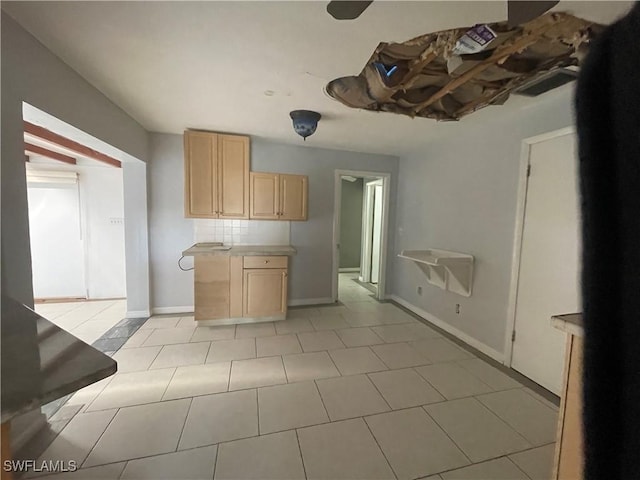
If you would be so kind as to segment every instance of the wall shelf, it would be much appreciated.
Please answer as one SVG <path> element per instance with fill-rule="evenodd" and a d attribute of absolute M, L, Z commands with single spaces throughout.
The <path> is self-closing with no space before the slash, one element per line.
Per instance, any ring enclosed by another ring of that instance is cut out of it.
<path fill-rule="evenodd" d="M 471 296 L 474 262 L 474 256 L 467 254 L 437 249 L 430 249 L 426 250 L 404 250 L 397 256 L 413 261 L 425 274 L 429 283 L 438 287 L 466 297 Z"/>

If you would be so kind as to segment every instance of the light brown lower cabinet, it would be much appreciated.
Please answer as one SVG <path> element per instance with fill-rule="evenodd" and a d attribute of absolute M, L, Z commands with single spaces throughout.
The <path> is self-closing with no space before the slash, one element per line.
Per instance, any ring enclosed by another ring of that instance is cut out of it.
<path fill-rule="evenodd" d="M 266 318 L 273 319 L 285 319 L 287 310 L 288 256 L 249 256 L 201 255 L 195 257 L 194 287 L 195 305 L 195 320 L 202 321 L 256 319 Z"/>
<path fill-rule="evenodd" d="M 583 476 L 583 445 L 582 422 L 582 370 L 583 340 L 580 336 L 568 334 L 565 367 L 565 382 L 560 407 L 554 471 L 552 478 L 556 480 L 581 480 Z"/>

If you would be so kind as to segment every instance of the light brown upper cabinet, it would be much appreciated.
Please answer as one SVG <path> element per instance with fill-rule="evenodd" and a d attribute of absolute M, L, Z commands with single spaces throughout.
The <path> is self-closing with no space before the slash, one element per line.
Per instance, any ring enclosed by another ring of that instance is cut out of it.
<path fill-rule="evenodd" d="M 185 216 L 195 218 L 229 218 L 244 219 L 249 218 L 249 159 L 250 155 L 249 136 L 229 135 L 198 131 L 185 131 L 184 136 L 185 168 Z"/>
<path fill-rule="evenodd" d="M 307 220 L 308 184 L 308 177 L 302 175 L 250 172 L 250 219 L 298 220 Z"/>

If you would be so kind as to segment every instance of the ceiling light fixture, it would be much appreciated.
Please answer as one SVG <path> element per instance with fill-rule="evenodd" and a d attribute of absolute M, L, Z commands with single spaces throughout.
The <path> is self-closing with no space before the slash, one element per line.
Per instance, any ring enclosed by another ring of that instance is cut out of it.
<path fill-rule="evenodd" d="M 306 141 L 307 137 L 313 134 L 316 130 L 318 122 L 322 116 L 317 112 L 306 110 L 295 110 L 290 112 L 290 116 L 293 122 L 294 130 Z"/>

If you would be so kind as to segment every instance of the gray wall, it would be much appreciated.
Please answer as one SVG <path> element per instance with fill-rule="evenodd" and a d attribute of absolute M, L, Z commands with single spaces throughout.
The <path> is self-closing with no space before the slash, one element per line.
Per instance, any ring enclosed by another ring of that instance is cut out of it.
<path fill-rule="evenodd" d="M 251 170 L 256 171 L 302 174 L 309 176 L 309 219 L 305 222 L 291 222 L 291 243 L 299 253 L 291 259 L 289 295 L 291 301 L 301 300 L 326 299 L 331 298 L 332 278 L 332 259 L 334 196 L 334 170 L 344 169 L 392 173 L 390 225 L 394 224 L 394 202 L 398 160 L 394 157 L 280 144 L 253 138 L 251 144 Z M 157 308 L 193 306 L 193 274 L 179 270 L 176 263 L 181 251 L 193 244 L 193 222 L 183 217 L 183 164 L 182 135 L 151 134 L 149 173 L 150 265 L 152 284 L 152 307 Z M 393 235 L 390 235 L 390 252 L 393 252 Z"/>
<path fill-rule="evenodd" d="M 363 179 L 359 178 L 353 182 L 342 180 L 342 187 L 341 209 L 340 228 L 340 268 L 359 268 L 361 259 L 362 233 L 363 184 Z"/>
<path fill-rule="evenodd" d="M 416 265 L 407 260 L 395 258 L 393 281 L 394 294 L 435 316 L 497 351 L 503 353 L 505 336 L 512 261 L 521 142 L 525 138 L 572 125 L 571 88 L 566 87 L 538 98 L 536 104 L 509 114 L 501 113 L 499 107 L 490 107 L 476 114 L 473 127 L 464 120 L 455 125 L 447 124 L 448 136 L 432 142 L 424 149 L 400 160 L 396 233 L 396 250 L 438 248 L 468 253 L 476 256 L 472 296 L 468 298 L 451 293 L 430 285 Z M 455 315 L 455 303 L 461 304 L 461 314 Z M 422 297 L 417 294 L 417 286 L 423 286 Z"/>
<path fill-rule="evenodd" d="M 32 304 L 31 264 L 28 231 L 27 193 L 24 160 L 22 102 L 24 101 L 90 134 L 143 161 L 147 159 L 148 133 L 134 120 L 48 50 L 3 11 L 1 29 L 1 81 L 2 103 L 1 147 L 2 159 L 1 169 L 2 185 L 2 248 L 3 292 L 28 305 Z M 142 262 L 146 265 L 146 259 L 132 259 Z"/>

